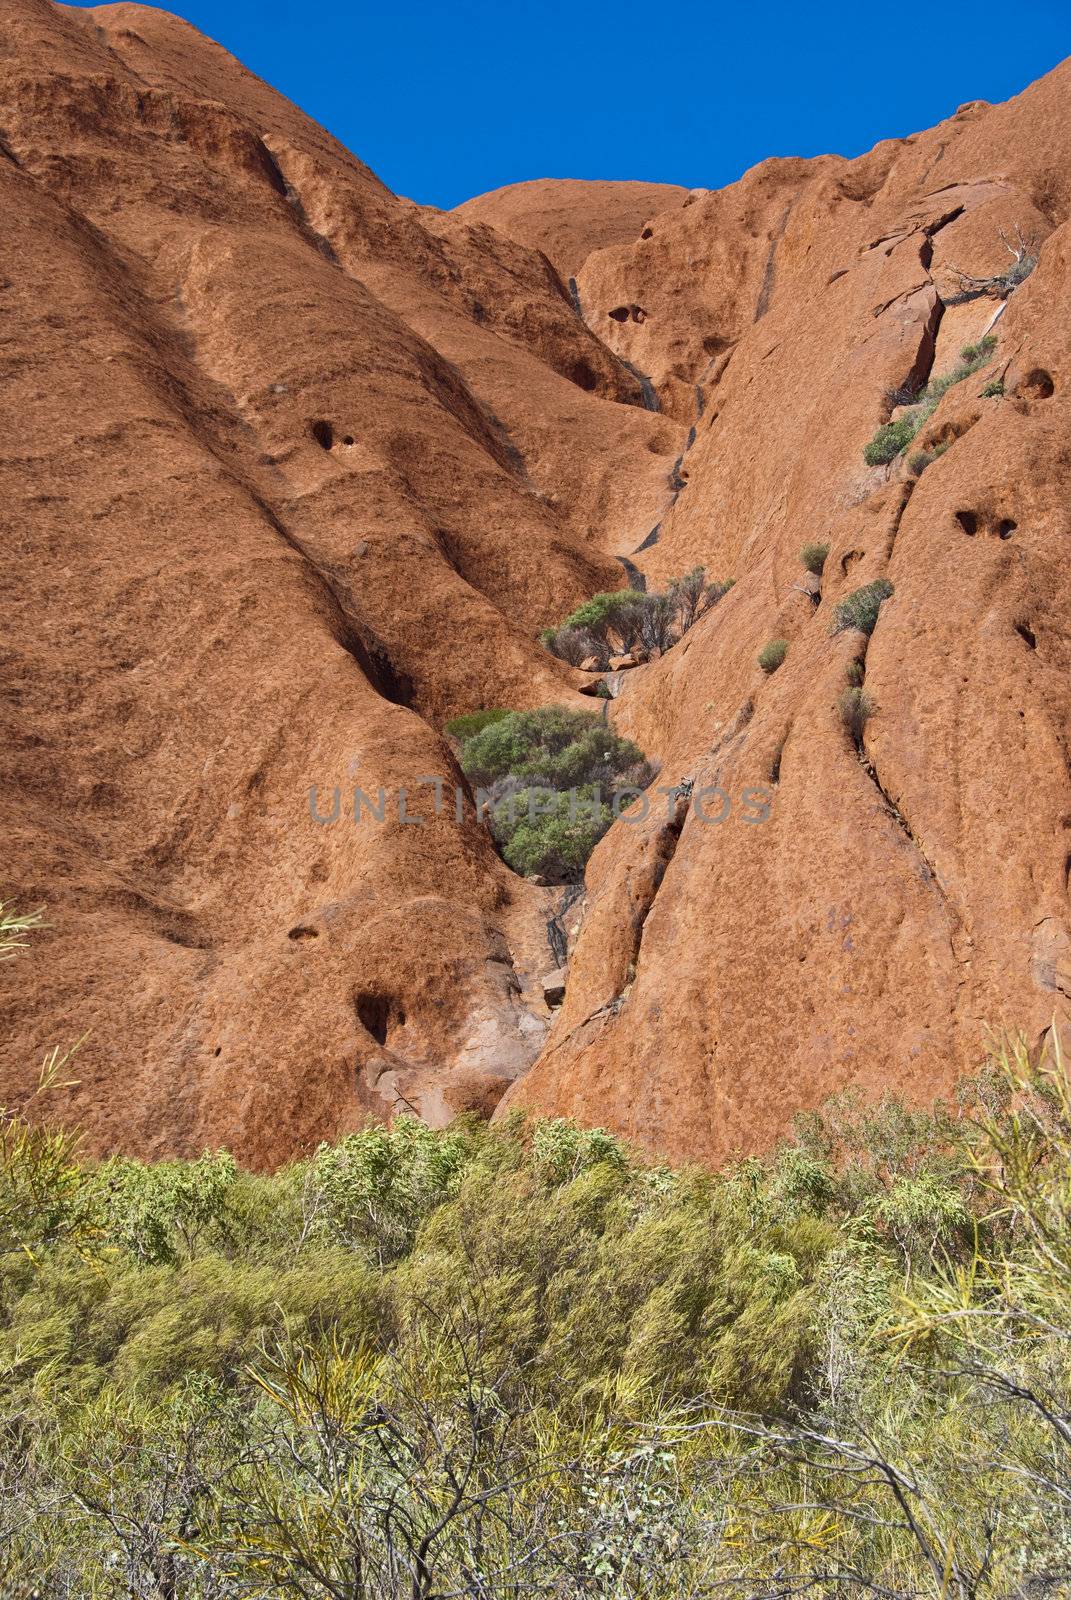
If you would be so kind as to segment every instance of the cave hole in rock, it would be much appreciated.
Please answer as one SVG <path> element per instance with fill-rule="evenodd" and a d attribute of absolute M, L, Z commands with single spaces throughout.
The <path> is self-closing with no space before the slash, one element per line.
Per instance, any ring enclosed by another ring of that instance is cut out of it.
<path fill-rule="evenodd" d="M 334 432 L 330 423 L 324 420 L 318 420 L 312 424 L 311 431 L 312 437 L 319 446 L 326 451 L 330 451 L 334 443 Z"/>
<path fill-rule="evenodd" d="M 620 306 L 611 310 L 608 314 L 611 319 L 623 323 L 629 319 L 630 309 L 628 306 Z"/>
<path fill-rule="evenodd" d="M 287 936 L 292 941 L 299 942 L 317 938 L 319 934 L 316 928 L 306 925 L 297 925 L 290 929 Z"/>
<path fill-rule="evenodd" d="M 1017 523 L 1012 519 L 1005 518 L 998 523 L 997 532 L 1000 539 L 1007 540 L 1017 528 Z"/>
<path fill-rule="evenodd" d="M 360 992 L 355 999 L 355 1007 L 359 1021 L 366 1030 L 381 1046 L 385 1046 L 390 1033 L 405 1025 L 406 1013 L 390 996 L 371 992 Z"/>
<path fill-rule="evenodd" d="M 350 447 L 354 445 L 355 441 L 352 435 L 347 434 L 343 437 L 342 442 L 344 446 Z"/>
<path fill-rule="evenodd" d="M 653 237 L 653 229 L 649 227 L 645 227 L 641 233 L 640 238 L 645 240 Z"/>
<path fill-rule="evenodd" d="M 1035 368 L 1030 371 L 1018 386 L 1018 393 L 1029 398 L 1043 400 L 1051 397 L 1054 392 L 1054 382 L 1051 375 L 1043 369 Z"/>
<path fill-rule="evenodd" d="M 1015 630 L 1031 650 L 1036 650 L 1037 646 L 1036 636 L 1032 630 L 1024 624 L 1016 623 Z"/>
<path fill-rule="evenodd" d="M 586 361 L 581 360 L 576 362 L 566 374 L 570 380 L 583 390 L 587 392 L 593 392 L 597 386 L 598 380 L 597 374 Z"/>
<path fill-rule="evenodd" d="M 965 534 L 972 537 L 977 533 L 978 523 L 978 515 L 971 511 L 957 511 L 954 516 Z"/>

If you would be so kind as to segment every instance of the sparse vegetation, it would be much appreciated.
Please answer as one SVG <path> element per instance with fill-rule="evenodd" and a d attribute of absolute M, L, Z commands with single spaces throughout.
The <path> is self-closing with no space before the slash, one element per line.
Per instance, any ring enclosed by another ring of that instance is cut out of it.
<path fill-rule="evenodd" d="M 822 575 L 830 546 L 826 543 L 806 543 L 800 551 L 800 561 L 807 570 L 816 576 Z"/>
<path fill-rule="evenodd" d="M 935 410 L 941 398 L 951 388 L 975 374 L 989 363 L 998 343 L 994 335 L 986 335 L 976 343 L 964 346 L 960 353 L 960 362 L 947 373 L 934 377 L 910 398 L 911 409 L 898 418 L 882 425 L 864 448 L 864 460 L 868 466 L 888 464 L 902 454 Z M 886 393 L 887 402 L 904 391 Z M 931 461 L 939 451 L 935 450 L 930 456 Z"/>
<path fill-rule="evenodd" d="M 782 638 L 770 640 L 759 653 L 757 660 L 760 667 L 768 675 L 774 673 L 783 663 L 788 653 L 788 642 Z"/>
<path fill-rule="evenodd" d="M 538 874 L 555 883 L 579 880 L 590 853 L 614 819 L 614 806 L 629 791 L 646 787 L 654 773 L 636 745 L 619 737 L 598 715 L 551 706 L 537 711 L 511 713 L 478 730 L 462 744 L 461 765 L 468 778 L 482 791 L 477 800 L 486 807 L 493 836 L 508 864 L 521 874 Z"/>
<path fill-rule="evenodd" d="M 861 746 L 863 733 L 867 723 L 876 710 L 876 704 L 861 686 L 850 685 L 842 691 L 838 701 L 838 708 L 843 724 L 848 731 L 857 747 Z"/>
<path fill-rule="evenodd" d="M 1002 378 L 992 380 L 984 386 L 981 392 L 982 397 L 988 398 L 1001 397 L 1004 393 L 1004 380 Z"/>
<path fill-rule="evenodd" d="M 539 639 L 551 653 L 575 666 L 592 659 L 597 669 L 605 671 L 615 650 L 647 657 L 665 652 L 730 591 L 734 580 L 723 582 L 708 581 L 704 568 L 698 566 L 669 583 L 664 592 L 627 589 L 598 594 L 571 613 L 558 628 L 545 629 Z"/>
<path fill-rule="evenodd" d="M 874 631 L 881 605 L 894 593 L 894 587 L 888 579 L 882 577 L 852 592 L 836 606 L 831 632 L 836 633 L 852 628 L 857 629 L 869 636 Z"/>
<path fill-rule="evenodd" d="M 1024 236 L 1020 225 L 1016 225 L 1013 239 L 1009 239 L 1003 229 L 998 236 L 1013 260 L 1006 272 L 987 277 L 977 277 L 950 265 L 948 269 L 961 285 L 960 291 L 944 297 L 946 305 L 957 305 L 983 297 L 1005 300 L 1036 268 L 1038 257 L 1038 241 L 1035 233 Z"/>
<path fill-rule="evenodd" d="M 949 442 L 943 442 L 928 450 L 921 450 L 913 453 L 908 460 L 909 469 L 916 477 L 921 475 L 926 469 L 930 465 L 948 450 Z"/>

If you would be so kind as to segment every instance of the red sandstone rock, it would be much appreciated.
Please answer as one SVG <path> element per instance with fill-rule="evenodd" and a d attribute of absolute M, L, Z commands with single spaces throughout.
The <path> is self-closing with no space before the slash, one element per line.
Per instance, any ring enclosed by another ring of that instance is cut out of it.
<path fill-rule="evenodd" d="M 545 254 L 564 281 L 577 275 L 591 251 L 618 244 L 627 244 L 641 236 L 657 213 L 681 206 L 688 191 L 670 184 L 566 180 L 537 180 L 510 185 L 464 202 L 455 211 L 468 222 L 488 224 L 497 232 Z"/>
<path fill-rule="evenodd" d="M 1001 107 L 972 103 L 932 132 L 883 144 L 859 160 L 768 161 L 722 192 L 636 196 L 629 186 L 521 186 L 444 214 L 397 199 L 361 163 L 184 22 L 135 5 L 70 11 L 45 0 L 0 0 L 0 314 L 5 344 L 0 406 L 4 713 L 2 897 L 48 909 L 33 955 L 1 969 L 0 1100 L 82 1125 L 94 1149 L 190 1153 L 218 1143 L 268 1165 L 376 1115 L 411 1106 L 430 1120 L 517 1104 L 606 1124 L 666 1154 L 713 1160 L 770 1143 L 797 1110 L 850 1083 L 926 1101 L 980 1061 L 987 1025 L 1023 1027 L 1036 1043 L 1071 995 L 1067 893 L 1071 434 L 1071 65 Z M 551 1019 L 540 980 L 562 957 L 547 941 L 556 895 L 501 864 L 438 728 L 474 706 L 574 703 L 596 686 L 540 648 L 536 634 L 593 592 L 627 582 L 623 556 L 658 586 L 696 564 L 737 585 L 663 658 L 615 679 L 614 725 L 662 761 L 661 789 L 610 829 L 568 914 L 569 989 Z M 993 367 L 946 393 L 917 442 L 949 447 L 915 482 L 903 462 L 867 469 L 861 450 L 890 409 L 884 392 L 945 370 L 993 323 L 994 300 L 947 306 L 959 273 L 998 273 L 1015 225 L 1037 236 L 1041 262 L 994 323 Z M 865 651 L 865 690 L 876 705 L 857 754 L 836 707 L 863 636 L 829 631 L 836 602 L 879 575 L 896 585 Z M 88 1030 L 71 1087 L 32 1101 L 41 1053 Z M 789 641 L 785 664 L 766 679 L 755 657 L 772 637 Z M 801 545 L 830 545 L 820 586 L 800 566 Z M 577 275 L 580 319 L 559 276 Z"/>

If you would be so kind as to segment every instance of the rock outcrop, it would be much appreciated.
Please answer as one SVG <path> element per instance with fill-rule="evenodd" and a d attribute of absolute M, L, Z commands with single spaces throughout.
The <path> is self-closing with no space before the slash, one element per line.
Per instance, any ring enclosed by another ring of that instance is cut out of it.
<path fill-rule="evenodd" d="M 570 180 L 534 180 L 506 186 L 462 203 L 454 211 L 468 222 L 488 224 L 500 234 L 545 254 L 565 283 L 577 274 L 594 251 L 614 245 L 633 243 L 657 214 L 683 204 L 690 191 L 671 184 Z"/>
<path fill-rule="evenodd" d="M 71 9 L 42 0 L 0 0 L 0 259 L 3 672 L 2 897 L 48 908 L 33 956 L 1 971 L 0 1100 L 80 1123 L 93 1147 L 160 1153 L 221 1145 L 268 1165 L 374 1116 L 410 1107 L 431 1120 L 519 1105 L 607 1124 L 664 1153 L 714 1160 L 770 1142 L 796 1110 L 850 1084 L 927 1099 L 978 1063 L 988 1026 L 1023 1027 L 1038 1042 L 1071 995 L 1068 943 L 1071 452 L 1071 65 L 1002 106 L 969 105 L 932 132 L 884 144 L 859 160 L 769 161 L 717 194 L 643 185 L 521 185 L 444 214 L 394 197 L 357 159 L 185 22 L 139 5 Z M 555 892 L 517 878 L 496 857 L 440 729 L 449 716 L 486 705 L 576 704 L 585 679 L 539 647 L 536 631 L 633 570 L 659 584 L 697 563 L 736 587 L 660 660 L 621 675 L 613 722 L 663 763 L 648 815 L 615 823 L 592 859 L 561 1006 L 548 1007 L 542 981 L 567 954 L 554 944 Z M 993 324 L 993 365 L 945 394 L 918 441 L 948 447 L 922 474 L 863 464 L 862 448 L 895 403 L 885 393 L 944 371 Z M 999 272 L 1015 227 L 1037 241 L 1038 267 L 1008 299 L 955 302 L 960 273 Z M 872 637 L 829 630 L 837 601 L 879 575 L 894 584 Z M 32 1100 L 41 1053 L 87 1032 L 66 1086 Z M 837 707 L 851 660 L 874 709 L 856 746 Z M 807 542 L 830 546 L 819 588 L 798 561 Z M 766 677 L 755 658 L 769 638 L 788 640 L 785 664 Z"/>

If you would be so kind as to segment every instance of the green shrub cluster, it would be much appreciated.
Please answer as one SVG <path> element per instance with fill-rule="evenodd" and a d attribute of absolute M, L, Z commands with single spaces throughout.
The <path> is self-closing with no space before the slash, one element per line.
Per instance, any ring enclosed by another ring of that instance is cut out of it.
<path fill-rule="evenodd" d="M 604 1131 L 558 1121 L 367 1128 L 271 1176 L 244 1173 L 224 1154 L 155 1166 L 79 1160 L 75 1140 L 8 1118 L 0 1122 L 0 1494 L 4 1595 L 194 1600 L 348 1596 L 354 1600 L 515 1599 L 519 1591 L 620 1600 L 792 1593 L 968 1596 L 977 1600 L 1050 1592 L 1071 1547 L 1071 1087 L 1058 1054 L 1035 1065 L 1024 1043 L 1006 1052 L 950 1106 L 928 1114 L 844 1095 L 798 1120 L 795 1138 L 764 1160 L 743 1159 L 716 1175 L 649 1165 Z"/>
<path fill-rule="evenodd" d="M 836 606 L 831 632 L 836 633 L 853 628 L 869 636 L 876 625 L 881 605 L 894 593 L 894 587 L 888 579 L 882 577 L 852 592 Z"/>
<path fill-rule="evenodd" d="M 508 709 L 499 708 L 474 711 L 454 717 L 445 724 L 445 732 L 452 737 L 463 742 L 511 714 Z"/>
<path fill-rule="evenodd" d="M 933 378 L 920 390 L 910 398 L 911 409 L 901 417 L 882 425 L 864 448 L 864 460 L 868 466 L 887 464 L 903 453 L 935 410 L 942 396 L 952 387 L 968 378 L 989 364 L 997 344 L 996 336 L 986 335 L 975 344 L 969 344 L 961 350 L 959 363 L 946 374 Z"/>
<path fill-rule="evenodd" d="M 829 550 L 828 543 L 805 543 L 800 552 L 800 561 L 806 569 L 816 576 L 822 575 Z"/>
<path fill-rule="evenodd" d="M 575 666 L 593 658 L 600 670 L 606 670 L 614 650 L 648 655 L 669 649 L 732 588 L 734 579 L 723 583 L 708 581 L 704 567 L 698 566 L 668 584 L 664 592 L 627 589 L 597 594 L 570 614 L 558 627 L 545 629 L 539 639 L 551 653 Z"/>
<path fill-rule="evenodd" d="M 579 880 L 592 849 L 609 827 L 629 791 L 643 789 L 654 775 L 638 746 L 620 737 L 597 715 L 551 706 L 533 712 L 511 713 L 471 735 L 461 746 L 461 766 L 470 780 L 486 793 L 492 832 L 506 862 L 524 875 L 540 874 L 553 883 Z"/>
<path fill-rule="evenodd" d="M 783 639 L 773 639 L 766 644 L 760 652 L 757 659 L 761 669 L 769 675 L 775 672 L 785 660 L 788 650 L 788 642 Z"/>

